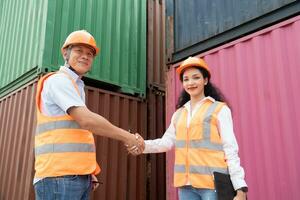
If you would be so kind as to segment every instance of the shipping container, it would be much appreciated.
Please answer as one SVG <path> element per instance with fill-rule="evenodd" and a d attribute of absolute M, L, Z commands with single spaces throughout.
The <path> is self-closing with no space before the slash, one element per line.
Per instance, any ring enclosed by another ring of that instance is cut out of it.
<path fill-rule="evenodd" d="M 161 138 L 165 131 L 165 117 L 166 113 L 165 108 L 165 93 L 154 89 L 149 89 L 147 92 L 147 139 L 154 139 Z M 147 154 L 148 163 L 147 174 L 148 180 L 147 193 L 150 200 L 159 200 L 166 199 L 166 164 L 165 154 L 160 153 L 158 154 Z"/>
<path fill-rule="evenodd" d="M 5 200 L 14 199 L 18 200 L 25 199 L 32 199 L 34 195 L 32 186 L 33 180 L 33 171 L 34 153 L 33 151 L 35 126 L 36 122 L 34 100 L 35 102 L 35 89 L 36 85 L 35 82 L 25 86 L 18 91 L 0 100 L 0 199 Z"/>
<path fill-rule="evenodd" d="M 22 88 L 5 97 L 0 100 L 0 200 L 15 200 L 34 199 L 34 193 L 32 184 L 34 172 L 33 168 L 34 158 L 33 146 L 36 120 L 35 113 L 35 99 L 36 79 Z M 136 157 L 128 155 L 124 145 L 120 142 L 99 136 L 95 136 L 95 140 L 97 153 L 97 159 L 101 166 L 102 171 L 98 178 L 102 183 L 94 194 L 92 199 L 105 199 L 109 200 L 120 199 L 133 199 L 137 200 L 146 199 L 146 156 L 140 156 Z M 147 135 L 147 103 L 139 99 L 91 87 L 86 88 L 87 105 L 91 110 L 103 116 L 116 125 L 126 130 L 131 130 L 132 133 L 139 132 L 145 139 Z"/>
<path fill-rule="evenodd" d="M 131 1 L 117 0 L 105 1 L 91 0 L 87 1 L 83 0 L 68 0 L 62 1 L 58 0 L 42 1 L 25 0 L 21 2 L 17 0 L 1 0 L 0 29 L 1 33 L 0 60 L 0 72 L 3 77 L 0 81 L 0 94 L 3 96 L 8 93 L 32 79 L 41 73 L 55 70 L 64 63 L 60 50 L 63 43 L 68 34 L 75 30 L 84 29 L 90 32 L 95 38 L 101 50 L 100 55 L 96 57 L 92 70 L 86 75 L 89 79 L 100 81 L 93 84 L 100 88 L 103 82 L 118 86 L 117 91 L 128 93 L 144 97 L 146 90 L 146 7 L 146 1 Z"/>
<path fill-rule="evenodd" d="M 102 171 L 98 177 L 99 181 L 103 182 L 95 192 L 93 199 L 107 199 L 111 200 L 118 199 L 131 199 L 135 200 L 146 199 L 146 156 L 139 156 L 135 157 L 128 154 L 126 149 L 122 143 L 111 139 L 96 136 L 95 139 L 96 139 L 97 159 L 101 166 Z M 87 107 L 94 112 L 99 114 L 107 119 L 113 124 L 126 130 L 129 130 L 133 133 L 139 133 L 144 139 L 147 133 L 147 124 L 145 123 L 147 119 L 147 104 L 139 99 L 102 90 L 91 87 L 87 87 L 86 91 L 87 101 Z"/>
<path fill-rule="evenodd" d="M 45 31 L 47 8 L 47 1 L 39 0 L 25 0 L 21 1 L 15 0 L 0 0 L 0 30 L 1 34 L 0 39 L 0 76 L 1 74 L 0 83 L 0 98 L 31 80 L 37 77 L 38 68 L 42 68 L 43 50 L 45 46 Z"/>
<path fill-rule="evenodd" d="M 146 97 L 147 105 L 147 139 L 153 139 L 160 138 L 163 134 L 165 130 L 165 75 L 166 69 L 165 52 L 165 1 L 157 0 L 148 0 L 147 3 L 147 93 Z M 166 199 L 166 181 L 165 154 L 147 154 L 147 200 L 157 200 Z"/>
<path fill-rule="evenodd" d="M 171 67 L 168 71 L 166 75 L 166 126 L 167 128 L 170 124 L 173 113 L 177 110 L 176 109 L 177 98 L 178 98 L 182 88 L 180 84 L 178 83 L 178 79 L 176 76 L 175 68 Z M 166 199 L 169 200 L 178 200 L 178 193 L 177 189 L 173 187 L 174 173 L 175 152 L 173 148 L 172 150 L 166 153 Z"/>
<path fill-rule="evenodd" d="M 166 17 L 168 18 L 167 30 L 168 52 L 168 59 L 172 62 L 178 61 L 189 55 L 196 54 L 220 45 L 224 43 L 241 37 L 245 35 L 263 28 L 272 24 L 277 23 L 300 13 L 300 2 L 296 0 L 238 0 L 240 1 L 232 0 L 201 0 L 191 0 L 187 1 L 183 0 L 167 0 L 167 13 Z"/>
<path fill-rule="evenodd" d="M 157 0 L 148 0 L 147 3 L 147 84 L 148 87 L 157 87 L 157 89 L 164 90 L 165 80 L 166 65 L 165 50 L 165 1 Z"/>
<path fill-rule="evenodd" d="M 206 60 L 211 69 L 212 77 L 212 82 L 218 86 L 228 99 L 232 109 L 235 133 L 239 144 L 239 154 L 246 173 L 246 181 L 249 188 L 248 199 L 263 200 L 269 199 L 280 200 L 284 199 L 295 200 L 299 199 L 300 192 L 298 188 L 300 173 L 300 157 L 298 156 L 300 139 L 300 109 L 297 105 L 299 96 L 300 79 L 297 77 L 300 73 L 300 66 L 299 62 L 300 48 L 299 34 L 300 30 L 300 15 L 293 18 L 204 53 L 196 55 Z M 167 77 L 167 120 L 170 121 L 171 116 L 175 109 L 175 104 L 181 90 L 181 84 L 174 69 L 181 63 L 176 63 L 169 71 Z M 174 154 L 172 152 L 167 155 L 167 190 L 170 195 L 168 199 L 177 199 L 177 195 L 172 183 L 173 177 Z"/>

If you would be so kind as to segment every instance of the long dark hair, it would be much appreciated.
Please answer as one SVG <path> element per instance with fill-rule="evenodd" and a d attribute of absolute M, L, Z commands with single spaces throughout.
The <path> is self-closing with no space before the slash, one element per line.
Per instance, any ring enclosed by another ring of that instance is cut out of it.
<path fill-rule="evenodd" d="M 204 87 L 204 94 L 205 96 L 209 96 L 213 98 L 217 101 L 219 101 L 224 102 L 228 104 L 225 97 L 222 93 L 219 88 L 217 88 L 214 84 L 210 82 L 210 76 L 207 70 L 197 67 L 202 74 L 203 76 L 203 78 L 208 78 L 208 82 Z M 179 96 L 176 107 L 177 109 L 181 107 L 187 102 L 190 100 L 190 95 L 183 89 L 180 96 Z M 180 76 L 181 83 L 183 80 L 183 72 Z"/>

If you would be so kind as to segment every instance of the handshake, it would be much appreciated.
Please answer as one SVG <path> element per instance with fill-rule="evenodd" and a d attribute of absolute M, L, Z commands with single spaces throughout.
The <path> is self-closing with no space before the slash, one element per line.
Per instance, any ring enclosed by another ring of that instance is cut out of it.
<path fill-rule="evenodd" d="M 143 152 L 145 148 L 145 143 L 143 138 L 137 133 L 135 135 L 131 135 L 133 136 L 132 139 L 125 143 L 124 143 L 127 149 L 128 153 L 129 153 L 135 156 L 140 154 L 143 153 Z"/>

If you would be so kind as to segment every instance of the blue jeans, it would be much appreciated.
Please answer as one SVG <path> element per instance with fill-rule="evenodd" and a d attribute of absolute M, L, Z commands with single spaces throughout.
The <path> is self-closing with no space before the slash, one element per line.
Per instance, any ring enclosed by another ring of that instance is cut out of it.
<path fill-rule="evenodd" d="M 89 175 L 67 175 L 69 176 L 53 177 L 45 178 L 41 180 L 34 184 L 36 200 L 88 200 L 90 196 L 91 188 L 91 176 Z"/>
<path fill-rule="evenodd" d="M 184 187 L 179 187 L 179 199 L 182 200 L 217 200 L 217 194 L 215 190 L 209 189 L 203 189 L 195 188 L 191 186 L 182 186 Z"/>

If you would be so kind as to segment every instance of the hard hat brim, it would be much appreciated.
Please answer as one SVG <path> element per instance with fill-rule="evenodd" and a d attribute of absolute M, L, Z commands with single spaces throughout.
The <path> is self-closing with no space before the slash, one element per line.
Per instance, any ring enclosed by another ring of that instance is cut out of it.
<path fill-rule="evenodd" d="M 92 46 L 88 44 L 82 43 L 76 43 L 74 44 L 70 44 L 62 47 L 61 49 L 62 55 L 64 51 L 64 49 L 65 49 L 69 47 L 70 46 L 77 46 L 78 45 L 85 46 L 93 50 L 94 52 L 95 57 L 99 52 L 101 50 L 97 47 Z"/>
<path fill-rule="evenodd" d="M 178 75 L 180 77 L 184 71 L 188 68 L 194 67 L 199 68 L 201 68 L 207 71 L 209 75 L 210 78 L 211 74 L 208 68 L 204 66 L 198 64 L 192 63 L 190 64 L 185 64 L 183 67 L 182 65 L 176 69 L 176 72 Z"/>

